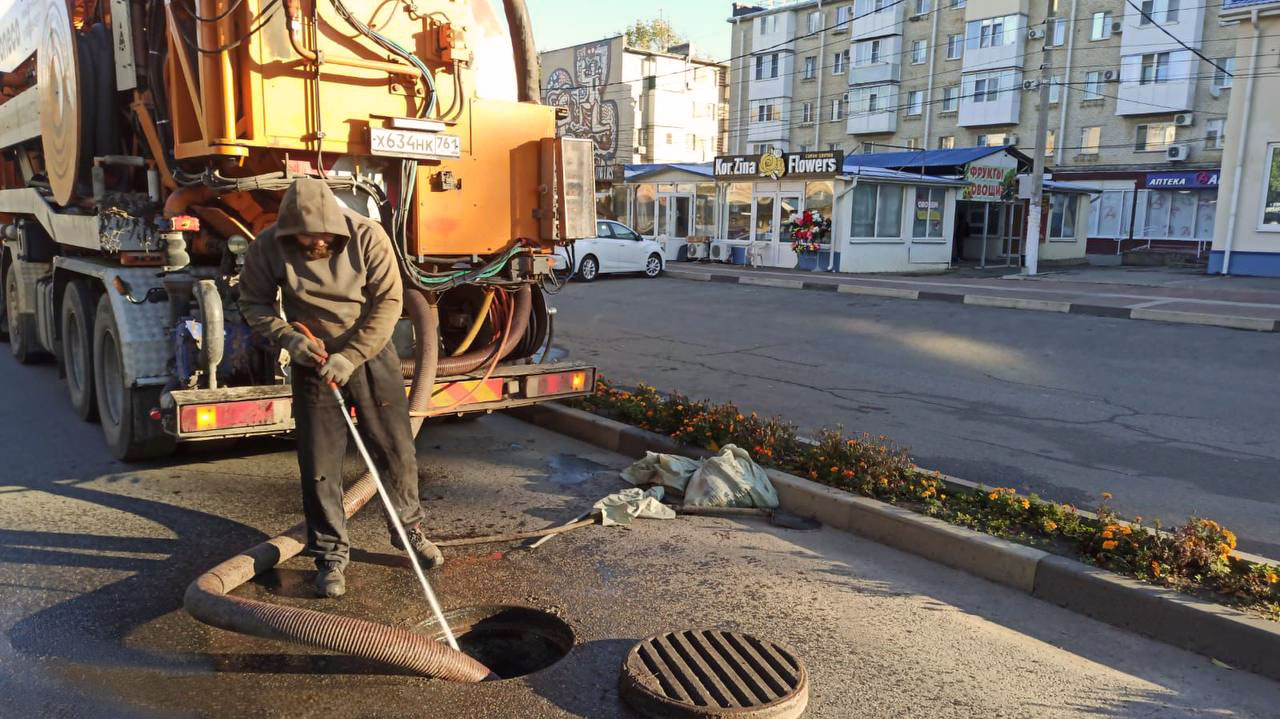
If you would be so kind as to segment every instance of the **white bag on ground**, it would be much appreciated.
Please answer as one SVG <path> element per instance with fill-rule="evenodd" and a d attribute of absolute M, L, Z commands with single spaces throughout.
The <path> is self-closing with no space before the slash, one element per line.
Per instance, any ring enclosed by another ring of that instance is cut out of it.
<path fill-rule="evenodd" d="M 644 457 L 621 471 L 621 475 L 624 480 L 638 486 L 655 484 L 664 486 L 678 494 L 683 495 L 690 479 L 701 466 L 701 462 L 680 455 L 646 452 Z"/>
<path fill-rule="evenodd" d="M 649 489 L 629 488 L 607 496 L 594 504 L 593 509 L 601 511 L 601 526 L 630 525 L 634 518 L 673 519 L 677 516 L 674 511 L 661 503 L 664 493 L 664 487 L 656 486 Z"/>
<path fill-rule="evenodd" d="M 688 482 L 684 499 L 684 506 L 715 507 L 743 507 L 776 508 L 779 504 L 778 497 L 764 469 L 752 460 L 748 452 L 732 444 L 728 444 L 716 455 L 703 461 L 701 466 Z"/>

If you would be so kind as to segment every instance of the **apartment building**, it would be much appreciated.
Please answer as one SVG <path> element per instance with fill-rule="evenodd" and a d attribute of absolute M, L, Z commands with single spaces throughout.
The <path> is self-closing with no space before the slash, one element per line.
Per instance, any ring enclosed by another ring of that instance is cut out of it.
<path fill-rule="evenodd" d="M 557 122 L 559 135 L 594 140 L 598 207 L 602 217 L 618 217 L 611 191 L 622 183 L 625 164 L 704 162 L 725 151 L 727 132 L 727 65 L 699 58 L 688 43 L 660 52 L 629 46 L 622 35 L 602 40 L 544 52 L 540 54 L 543 103 L 565 108 Z"/>
<path fill-rule="evenodd" d="M 1090 253 L 1115 255 L 1134 246 L 1163 245 L 1203 250 L 1212 239 L 1221 162 L 1236 54 L 1234 31 L 1219 25 L 1218 4 L 1192 0 L 995 0 L 806 0 L 763 7 L 733 5 L 728 151 L 738 153 L 840 149 L 847 153 L 1005 145 L 1033 153 L 1040 95 L 1033 85 L 1045 63 L 1051 78 L 1046 160 L 1053 179 L 1084 183 L 1104 191 L 1092 197 L 1087 218 Z"/>

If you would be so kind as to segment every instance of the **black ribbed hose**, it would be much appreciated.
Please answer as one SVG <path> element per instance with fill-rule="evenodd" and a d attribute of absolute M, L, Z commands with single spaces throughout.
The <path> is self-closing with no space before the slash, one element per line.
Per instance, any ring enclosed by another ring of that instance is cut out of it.
<path fill-rule="evenodd" d="M 230 592 L 256 576 L 299 554 L 305 547 L 305 521 L 282 534 L 241 553 L 208 570 L 189 585 L 184 596 L 184 607 L 194 618 L 215 627 L 259 637 L 287 641 L 372 660 L 388 666 L 438 678 L 462 682 L 478 682 L 492 677 L 490 670 L 472 658 L 441 643 L 406 630 L 368 621 L 231 596 Z M 417 368 L 409 398 L 410 412 L 423 412 L 428 408 L 435 378 L 438 355 L 438 313 L 417 290 L 408 289 L 404 298 L 417 332 Z M 368 471 L 346 490 L 343 497 L 344 513 L 350 518 L 376 494 L 376 484 Z M 415 437 L 423 419 L 413 418 L 412 427 Z"/>

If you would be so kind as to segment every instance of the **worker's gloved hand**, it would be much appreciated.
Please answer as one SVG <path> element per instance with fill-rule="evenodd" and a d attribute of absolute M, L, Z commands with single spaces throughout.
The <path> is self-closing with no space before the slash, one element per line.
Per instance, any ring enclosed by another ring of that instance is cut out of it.
<path fill-rule="evenodd" d="M 340 354 L 335 354 L 328 357 L 327 361 L 317 369 L 318 374 L 326 381 L 335 383 L 339 386 L 344 386 L 350 378 L 355 369 L 355 365 L 348 359 Z"/>
<path fill-rule="evenodd" d="M 292 332 L 285 337 L 283 342 L 284 348 L 289 352 L 292 361 L 298 364 L 310 367 L 315 367 L 325 360 L 326 354 L 323 346 L 318 341 L 313 340 L 298 332 Z"/>

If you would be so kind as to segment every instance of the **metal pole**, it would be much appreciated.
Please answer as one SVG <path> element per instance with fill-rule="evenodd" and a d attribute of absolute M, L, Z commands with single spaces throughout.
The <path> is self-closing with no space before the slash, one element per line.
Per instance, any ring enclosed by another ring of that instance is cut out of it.
<path fill-rule="evenodd" d="M 984 214 L 980 268 L 985 269 L 986 265 L 988 238 L 988 226 L 990 206 L 990 202 L 983 202 Z"/>
<path fill-rule="evenodd" d="M 1026 274 L 1034 277 L 1037 273 L 1039 238 L 1042 212 L 1041 207 L 1045 162 L 1045 150 L 1049 109 L 1050 61 L 1050 35 L 1046 32 L 1038 83 L 1039 104 L 1035 136 L 1031 193 L 1026 236 Z M 1054 19 L 1052 6 L 1050 5 L 1046 19 L 1045 27 L 1051 32 Z"/>

